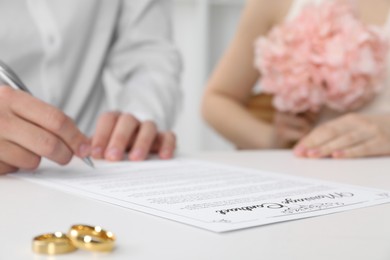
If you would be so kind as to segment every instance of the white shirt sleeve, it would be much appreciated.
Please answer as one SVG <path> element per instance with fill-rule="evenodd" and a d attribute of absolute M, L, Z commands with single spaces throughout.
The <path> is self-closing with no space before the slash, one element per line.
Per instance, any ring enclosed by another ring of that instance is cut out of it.
<path fill-rule="evenodd" d="M 160 130 L 166 130 L 171 128 L 181 102 L 180 77 L 182 65 L 179 53 L 171 41 L 171 31 L 169 1 L 165 0 L 124 0 L 113 41 L 108 54 L 106 66 L 103 73 L 103 81 L 110 108 L 133 114 L 140 121 L 150 120 L 155 122 Z"/>

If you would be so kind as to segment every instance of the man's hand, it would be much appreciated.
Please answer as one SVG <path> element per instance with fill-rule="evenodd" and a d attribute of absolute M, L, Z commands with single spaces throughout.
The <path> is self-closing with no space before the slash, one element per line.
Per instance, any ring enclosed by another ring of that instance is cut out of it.
<path fill-rule="evenodd" d="M 37 168 L 43 156 L 62 165 L 67 164 L 71 159 L 73 155 L 84 157 L 89 155 L 90 151 L 90 146 L 88 138 L 81 133 L 71 119 L 58 109 L 37 99 L 26 93 L 18 90 L 14 90 L 9 87 L 4 86 L 0 88 L 0 174 L 4 174 L 17 171 L 19 169 L 23 169 L 32 170 Z"/>
<path fill-rule="evenodd" d="M 115 112 L 107 112 L 100 117 L 97 124 L 96 132 L 92 140 L 92 157 L 96 159 L 104 159 L 112 161 L 118 161 L 124 158 L 125 153 L 129 152 L 129 159 L 135 161 L 145 160 L 150 153 L 157 153 L 161 159 L 168 159 L 172 158 L 176 147 L 176 140 L 175 135 L 171 132 L 158 132 L 156 125 L 152 121 L 140 122 L 130 114 Z"/>
<path fill-rule="evenodd" d="M 341 158 L 353 158 L 390 155 L 390 116 L 368 116 L 356 114 L 350 114 L 329 122 L 319 127 L 313 131 L 298 144 L 294 151 L 297 156 L 313 158 L 322 158 L 326 157 Z"/>

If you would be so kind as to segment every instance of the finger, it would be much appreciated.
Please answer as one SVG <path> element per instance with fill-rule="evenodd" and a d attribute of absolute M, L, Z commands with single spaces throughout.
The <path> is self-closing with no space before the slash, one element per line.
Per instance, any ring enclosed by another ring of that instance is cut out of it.
<path fill-rule="evenodd" d="M 388 155 L 390 154 L 390 150 L 388 147 L 384 146 L 382 142 L 377 140 L 379 140 L 380 139 L 376 139 L 368 142 L 359 143 L 358 145 L 339 151 L 333 153 L 332 156 L 334 158 L 357 158 L 366 157 L 377 156 Z"/>
<path fill-rule="evenodd" d="M 149 153 L 151 149 L 151 147 L 155 140 L 157 136 L 157 130 L 156 125 L 152 122 L 148 121 L 141 124 L 136 140 L 129 155 L 129 159 L 131 160 L 138 161 L 146 159 L 146 158 Z"/>
<path fill-rule="evenodd" d="M 306 137 L 302 140 L 301 145 L 302 145 L 309 149 L 318 147 L 319 146 L 339 136 L 339 135 L 343 133 L 336 127 L 332 124 L 326 124 L 328 125 L 324 125 L 317 128 L 313 131 Z"/>
<path fill-rule="evenodd" d="M 37 169 L 41 161 L 41 157 L 31 152 L 16 144 L 6 141 L 1 142 L 0 157 L 0 161 L 16 168 L 20 168 L 28 170 L 32 170 Z"/>
<path fill-rule="evenodd" d="M 96 159 L 102 159 L 104 156 L 104 154 L 109 142 L 113 131 L 120 114 L 119 112 L 107 112 L 100 116 L 97 123 L 96 127 L 96 131 L 92 139 L 92 157 Z"/>
<path fill-rule="evenodd" d="M 15 167 L 2 162 L 0 162 L 0 175 L 4 175 L 10 173 L 17 172 L 18 170 L 19 169 Z"/>
<path fill-rule="evenodd" d="M 357 130 L 350 133 L 348 133 L 337 138 L 331 141 L 320 147 L 312 153 L 312 157 L 326 157 L 330 156 L 334 153 L 339 151 L 344 150 L 357 145 L 366 141 L 376 136 L 367 131 L 361 131 Z"/>
<path fill-rule="evenodd" d="M 161 133 L 162 138 L 161 139 L 161 146 L 158 153 L 159 153 L 159 157 L 162 159 L 170 159 L 173 157 L 175 148 L 176 148 L 176 138 L 174 133 L 171 132 Z"/>
<path fill-rule="evenodd" d="M 356 130 L 356 125 L 363 125 L 367 124 L 367 120 L 360 115 L 354 114 L 348 114 L 323 125 L 319 127 L 312 132 L 299 143 L 295 150 L 295 154 L 302 156 L 315 156 L 318 152 L 317 148 L 343 135 Z"/>
<path fill-rule="evenodd" d="M 105 153 L 105 158 L 108 160 L 115 161 L 122 160 L 126 149 L 128 145 L 133 134 L 137 128 L 139 124 L 139 122 L 136 118 L 129 114 L 123 114 L 119 116 L 109 142 L 108 147 Z"/>
<path fill-rule="evenodd" d="M 294 150 L 295 154 L 299 156 L 314 156 L 317 152 L 317 148 L 337 138 L 345 133 L 349 131 L 349 127 L 345 125 L 345 122 L 338 120 L 333 121 L 325 124 L 316 128 L 300 141 Z"/>
<path fill-rule="evenodd" d="M 57 108 L 37 99 L 26 93 L 20 91 L 16 91 L 11 94 L 14 101 L 11 104 L 11 110 L 17 115 L 43 128 L 62 139 L 63 141 L 77 156 L 84 157 L 88 156 L 90 152 L 90 146 L 88 138 L 83 134 L 80 131 L 73 121 L 70 118 Z M 28 108 L 27 110 L 25 104 L 29 104 Z"/>
<path fill-rule="evenodd" d="M 49 159 L 62 165 L 69 163 L 73 155 L 73 153 L 67 145 L 59 138 L 53 134 L 35 125 L 16 117 L 14 117 L 12 121 L 6 127 L 2 129 L 2 135 L 5 139 L 22 147 L 30 151 L 35 154 Z"/>

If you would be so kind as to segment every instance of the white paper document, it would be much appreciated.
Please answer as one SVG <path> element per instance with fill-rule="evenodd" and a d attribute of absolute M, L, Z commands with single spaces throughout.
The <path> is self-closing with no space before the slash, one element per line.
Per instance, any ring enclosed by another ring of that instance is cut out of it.
<path fill-rule="evenodd" d="M 169 161 L 153 161 L 137 163 L 127 162 L 100 165 L 95 169 L 89 169 L 82 165 L 73 167 L 61 167 L 50 164 L 46 164 L 35 173 L 21 173 L 15 175 L 25 179 L 79 195 L 85 196 L 127 208 L 140 211 L 198 227 L 217 232 L 222 232 L 327 214 L 381 204 L 390 202 L 390 192 L 296 177 L 282 174 L 275 173 L 192 160 L 177 159 Z"/>

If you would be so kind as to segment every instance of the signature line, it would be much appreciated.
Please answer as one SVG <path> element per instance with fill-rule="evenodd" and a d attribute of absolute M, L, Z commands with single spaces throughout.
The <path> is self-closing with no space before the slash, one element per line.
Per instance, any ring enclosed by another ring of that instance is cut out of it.
<path fill-rule="evenodd" d="M 323 209 L 312 210 L 310 211 L 302 212 L 287 214 L 283 215 L 279 215 L 271 217 L 272 218 L 288 216 L 293 215 L 305 214 L 317 211 L 319 211 L 331 209 L 340 208 L 354 205 L 361 204 L 366 202 L 368 201 L 361 201 L 363 202 L 359 202 L 351 204 L 339 206 L 334 207 L 330 207 Z"/>

